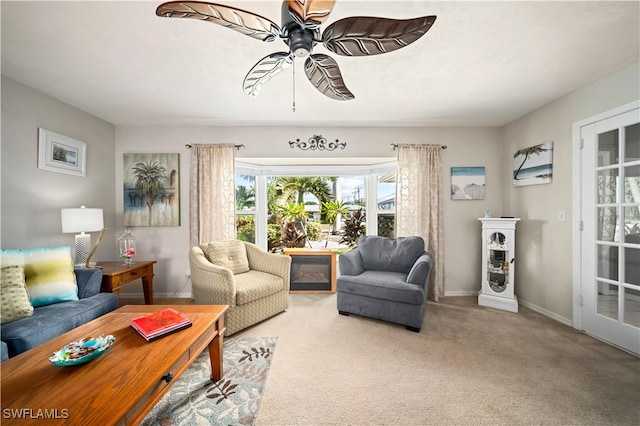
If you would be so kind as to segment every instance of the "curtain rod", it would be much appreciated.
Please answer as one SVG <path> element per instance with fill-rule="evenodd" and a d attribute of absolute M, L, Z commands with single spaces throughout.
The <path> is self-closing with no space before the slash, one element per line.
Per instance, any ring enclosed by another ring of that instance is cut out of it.
<path fill-rule="evenodd" d="M 238 150 L 243 149 L 244 147 L 243 143 L 238 145 L 234 145 L 234 147 Z M 192 148 L 193 145 L 191 144 L 186 144 L 185 147 L 190 148 Z"/>
<path fill-rule="evenodd" d="M 391 147 L 394 151 L 398 146 L 398 144 L 390 144 Z M 447 146 L 445 145 L 441 145 L 442 150 L 443 149 L 447 149 Z"/>

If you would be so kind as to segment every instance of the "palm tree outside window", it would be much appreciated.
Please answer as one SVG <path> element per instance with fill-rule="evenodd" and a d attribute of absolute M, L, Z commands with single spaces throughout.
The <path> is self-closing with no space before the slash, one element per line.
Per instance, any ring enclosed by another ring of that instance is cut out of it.
<path fill-rule="evenodd" d="M 256 205 L 255 176 L 235 174 L 235 199 L 236 221 L 236 238 L 245 241 L 255 243 L 255 209 Z"/>
<path fill-rule="evenodd" d="M 238 231 L 244 229 L 242 221 L 250 215 L 251 233 L 237 232 L 237 238 L 256 242 L 260 246 L 273 251 L 281 251 L 284 219 L 280 206 L 301 203 L 308 214 L 306 221 L 307 246 L 324 248 L 327 243 L 327 234 L 330 238 L 329 247 L 348 246 L 344 241 L 345 226 L 358 222 L 358 227 L 350 226 L 354 231 L 349 235 L 378 234 L 393 236 L 395 217 L 395 162 L 379 163 L 372 165 L 326 166 L 276 166 L 236 161 L 235 187 L 236 191 L 236 223 Z M 348 213 L 339 212 L 334 229 L 324 215 L 323 202 L 342 201 L 348 208 Z M 298 169 L 295 175 L 292 169 Z M 248 175 L 252 179 L 249 184 Z M 380 230 L 378 223 L 380 217 Z"/>

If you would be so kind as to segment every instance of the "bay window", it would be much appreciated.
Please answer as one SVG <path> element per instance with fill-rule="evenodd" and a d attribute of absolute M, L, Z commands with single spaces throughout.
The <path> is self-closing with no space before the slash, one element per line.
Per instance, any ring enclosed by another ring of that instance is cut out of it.
<path fill-rule="evenodd" d="M 268 250 L 271 241 L 278 236 L 268 236 L 278 227 L 268 225 L 274 220 L 275 188 L 275 181 L 313 180 L 304 178 L 316 178 L 320 181 L 328 182 L 331 200 L 343 201 L 349 212 L 338 216 L 336 230 L 340 231 L 345 220 L 354 212 L 362 208 L 366 223 L 366 233 L 371 235 L 394 236 L 395 208 L 395 180 L 396 162 L 372 164 L 340 165 L 320 166 L 316 165 L 302 166 L 258 164 L 243 158 L 244 161 L 236 161 L 236 214 L 237 238 L 255 243 Z M 306 190 L 302 200 L 312 221 L 319 221 L 322 201 Z M 299 197 L 296 193 L 295 202 L 299 202 Z"/>

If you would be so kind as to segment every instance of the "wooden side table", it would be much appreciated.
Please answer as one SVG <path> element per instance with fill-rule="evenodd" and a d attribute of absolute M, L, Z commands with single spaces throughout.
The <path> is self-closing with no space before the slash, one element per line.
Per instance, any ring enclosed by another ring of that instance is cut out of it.
<path fill-rule="evenodd" d="M 104 262 L 96 262 L 103 272 L 101 290 L 104 292 L 110 292 L 119 295 L 121 285 L 138 279 L 142 280 L 145 304 L 149 305 L 153 305 L 153 277 L 154 275 L 153 266 L 157 261 L 136 261 L 130 266 L 126 265 L 123 261 L 108 261 Z"/>

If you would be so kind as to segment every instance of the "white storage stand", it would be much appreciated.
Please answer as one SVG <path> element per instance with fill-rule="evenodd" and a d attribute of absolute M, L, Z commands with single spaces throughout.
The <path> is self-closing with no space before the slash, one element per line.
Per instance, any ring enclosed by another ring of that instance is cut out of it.
<path fill-rule="evenodd" d="M 517 297 L 514 292 L 515 262 L 515 227 L 520 218 L 480 218 L 482 225 L 482 271 L 481 290 L 477 300 L 480 305 L 514 312 L 518 312 L 518 304 Z"/>

